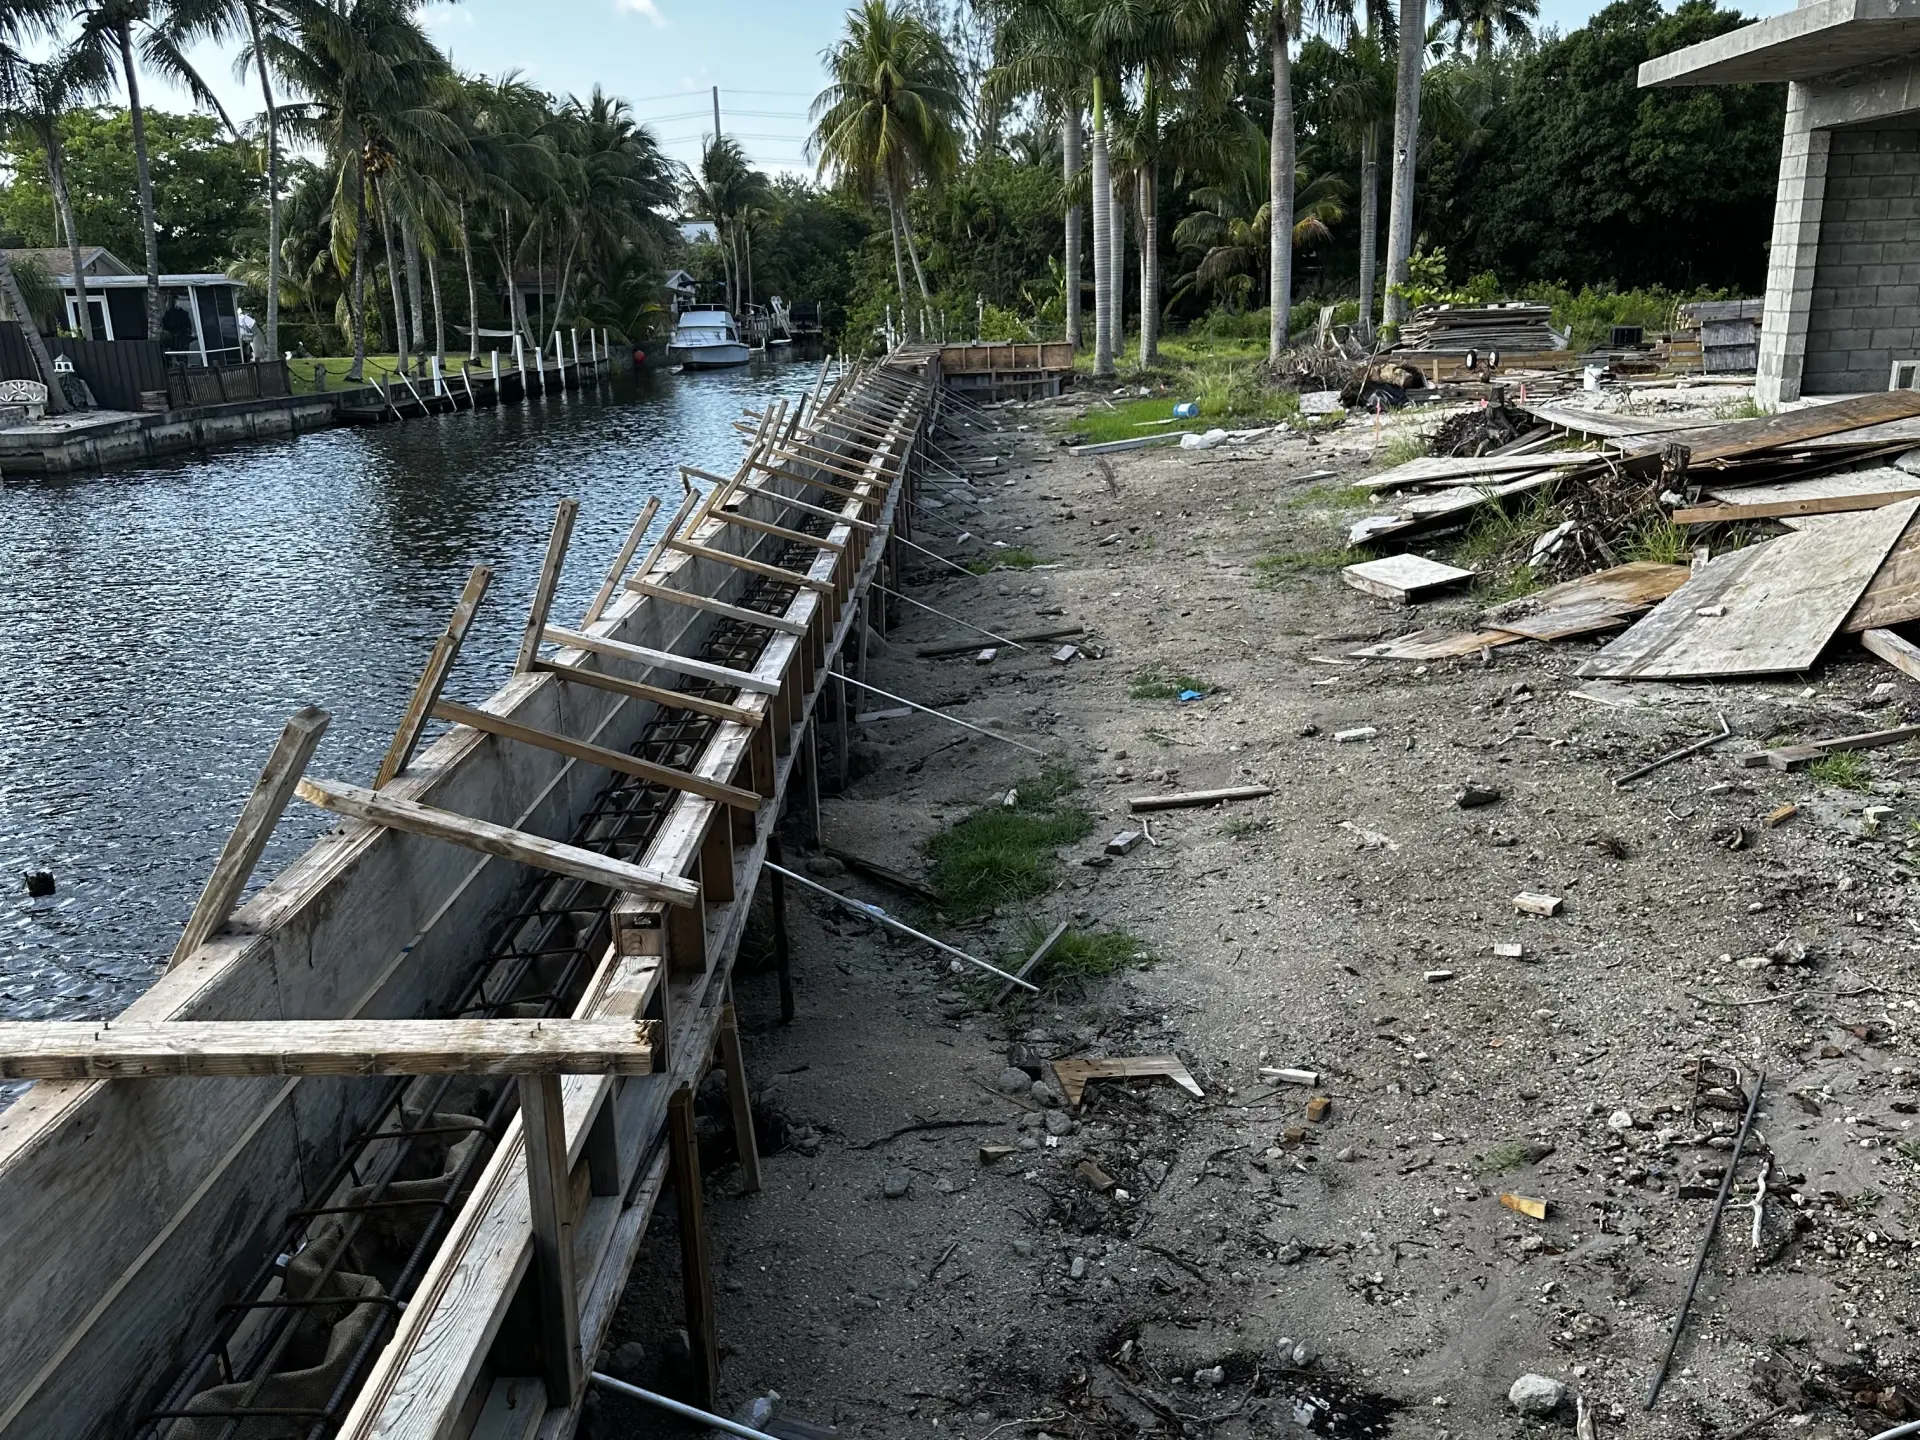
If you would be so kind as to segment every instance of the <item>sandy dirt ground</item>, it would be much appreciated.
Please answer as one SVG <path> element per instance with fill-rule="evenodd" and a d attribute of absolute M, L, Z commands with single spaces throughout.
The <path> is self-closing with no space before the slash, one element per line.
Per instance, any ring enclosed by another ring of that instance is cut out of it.
<path fill-rule="evenodd" d="M 965 632 L 909 609 L 868 659 L 872 682 L 1039 747 L 1077 771 L 1095 829 L 1063 854 L 1053 890 L 969 928 L 855 874 L 826 881 L 997 960 L 1057 920 L 1136 935 L 1154 962 L 999 1011 L 941 955 L 798 892 L 789 898 L 799 1014 L 782 1026 L 772 976 L 747 972 L 736 985 L 767 1153 L 763 1191 L 745 1196 L 731 1164 L 707 1175 L 727 1407 L 777 1389 L 786 1413 L 860 1436 L 1511 1436 L 1574 1432 L 1579 1401 L 1602 1436 L 1868 1436 L 1920 1412 L 1915 1350 L 1915 955 L 1908 751 L 1875 752 L 1862 791 L 1735 763 L 1771 737 L 1842 734 L 1920 717 L 1912 685 L 1862 654 L 1779 682 L 1699 686 L 1583 684 L 1573 673 L 1594 642 L 1520 646 L 1433 665 L 1348 660 L 1359 643 L 1475 615 L 1472 596 L 1410 610 L 1349 589 L 1321 554 L 1340 541 L 1342 489 L 1391 437 L 1367 424 L 1207 451 L 1150 450 L 1112 457 L 1110 475 L 1059 447 L 1046 410 L 1007 408 L 951 440 L 957 456 L 1005 453 L 1011 468 L 941 492 L 917 539 L 946 553 L 985 553 L 953 532 L 1032 547 L 1047 565 L 971 579 L 923 561 L 909 593 L 1002 634 L 1083 623 L 1089 654 L 1066 665 L 1003 648 L 992 664 L 915 658 L 914 647 Z M 923 841 L 1040 770 L 1024 751 L 919 716 L 858 727 L 850 788 L 823 803 L 827 842 L 917 875 Z M 678 1254 L 670 1218 L 653 1229 L 602 1368 L 668 1387 L 680 1383 Z M 1072 1114 L 1003 1074 L 1014 1060 L 1178 1054 L 1206 1098 L 1161 1081 L 1095 1083 Z M 1657 1406 L 1644 1402 L 1741 1122 L 1736 1090 L 1765 1086 L 1723 1224 Z M 1095 866 L 1133 796 L 1255 783 L 1269 798 L 1153 816 L 1151 843 Z M 1612 777 L 1715 730 L 1723 713 L 1735 737 L 1621 790 Z M 657 1418 L 602 1396 L 587 1428 L 597 1437 L 658 1432 Z M 1131 700 L 1128 682 L 1148 671 L 1203 680 L 1202 700 Z M 1508 1393 L 1527 1374 L 1565 1388 L 1551 1414 L 1523 1415 Z M 1561 899 L 1551 918 L 1516 911 L 1523 891 Z M 1503 1192 L 1545 1201 L 1544 1221 L 1503 1206 Z M 1306 1087 L 1262 1076 L 1263 1066 L 1319 1071 Z M 1472 809 L 1455 799 L 1470 784 L 1500 797 Z"/>

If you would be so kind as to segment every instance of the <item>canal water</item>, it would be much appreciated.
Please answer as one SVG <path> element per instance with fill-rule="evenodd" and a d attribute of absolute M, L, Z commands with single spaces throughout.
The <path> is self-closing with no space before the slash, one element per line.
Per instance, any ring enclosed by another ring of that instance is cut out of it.
<path fill-rule="evenodd" d="M 312 773 L 368 784 L 418 674 L 473 564 L 493 565 L 494 579 L 446 692 L 474 702 L 504 682 L 518 644 L 556 504 L 569 495 L 582 503 L 554 612 L 562 623 L 577 621 L 647 497 L 664 498 L 657 530 L 678 503 L 680 462 L 730 474 L 744 446 L 731 424 L 745 407 L 810 390 L 819 367 L 796 363 L 699 375 L 632 375 L 569 395 L 367 429 L 344 428 L 137 469 L 0 485 L 0 1018 L 85 1018 L 113 1015 L 159 974 L 234 819 L 289 714 L 311 702 L 334 715 Z M 332 822 L 295 801 L 272 840 L 253 883 L 275 874 Z M 23 873 L 52 870 L 57 893 L 30 900 Z"/>

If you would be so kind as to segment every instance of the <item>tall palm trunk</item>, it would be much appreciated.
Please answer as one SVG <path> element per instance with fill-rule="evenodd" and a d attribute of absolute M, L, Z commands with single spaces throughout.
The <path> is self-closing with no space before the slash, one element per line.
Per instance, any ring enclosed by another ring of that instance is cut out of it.
<path fill-rule="evenodd" d="M 1401 0 L 1399 58 L 1386 270 L 1387 289 L 1383 310 L 1385 323 L 1396 326 L 1408 311 L 1403 288 L 1408 282 L 1413 229 L 1412 211 L 1419 124 L 1421 69 L 1424 51 L 1426 0 Z"/>
<path fill-rule="evenodd" d="M 410 359 L 406 317 L 401 285 L 401 265 L 393 240 L 391 216 L 383 185 L 376 189 L 375 202 L 380 212 L 379 222 L 390 286 L 394 318 L 394 335 L 398 367 L 403 374 L 409 371 Z"/>
<path fill-rule="evenodd" d="M 444 374 L 447 367 L 444 313 L 437 256 L 436 252 L 428 251 L 426 261 L 431 293 L 434 333 L 434 350 L 439 370 Z"/>
<path fill-rule="evenodd" d="M 78 322 L 82 337 L 89 341 L 96 339 L 92 322 L 89 297 L 82 259 L 82 248 L 77 233 L 70 193 L 66 177 L 56 119 L 44 135 L 49 183 L 67 240 L 71 270 L 74 282 Z"/>
<path fill-rule="evenodd" d="M 1142 367 L 1156 365 L 1158 358 L 1160 287 L 1157 211 L 1157 174 L 1153 165 L 1149 164 L 1142 169 L 1139 186 L 1140 196 L 1139 239 L 1141 287 L 1140 314 L 1140 358 Z"/>
<path fill-rule="evenodd" d="M 417 233 L 410 216 L 403 211 L 399 217 L 406 269 L 412 348 L 417 353 L 425 352 L 426 339 L 423 309 L 421 259 Z"/>
<path fill-rule="evenodd" d="M 1081 341 L 1081 285 L 1083 212 L 1076 200 L 1066 207 L 1064 243 L 1065 293 L 1065 341 L 1077 350 Z M 1066 102 L 1062 136 L 1064 180 L 1070 196 L 1074 193 L 1082 165 L 1082 126 L 1077 97 L 1069 97 Z"/>
<path fill-rule="evenodd" d="M 1114 376 L 1114 339 L 1112 321 L 1112 298 L 1111 179 L 1109 155 L 1104 125 L 1101 83 L 1097 77 L 1093 83 L 1091 177 L 1095 312 L 1094 378 L 1105 379 Z"/>
<path fill-rule="evenodd" d="M 1270 138 L 1269 256 L 1270 292 L 1269 360 L 1277 363 L 1289 344 L 1292 286 L 1292 253 L 1296 156 L 1289 46 L 1290 42 L 1285 6 L 1274 4 L 1270 36 L 1274 99 Z"/>
<path fill-rule="evenodd" d="M 278 359 L 281 354 L 278 333 L 282 264 L 277 107 L 269 69 L 262 48 L 258 6 L 255 0 L 247 0 L 245 10 L 256 67 L 265 105 L 269 217 L 267 294 L 265 324 L 265 347 L 269 358 Z"/>
<path fill-rule="evenodd" d="M 480 339 L 477 303 L 477 283 L 473 260 L 471 242 L 462 198 L 457 205 L 459 240 L 464 265 L 468 299 L 469 361 L 477 360 L 480 352 Z"/>
<path fill-rule="evenodd" d="M 911 228 L 907 197 L 903 192 L 899 198 L 897 210 L 908 256 L 915 276 L 922 302 L 930 300 L 930 291 Z"/>
<path fill-rule="evenodd" d="M 1360 331 L 1363 336 L 1372 336 L 1374 315 L 1373 298 L 1377 275 L 1378 189 L 1379 177 L 1378 149 L 1379 141 L 1378 122 L 1369 122 L 1363 132 L 1361 149 L 1362 161 L 1360 205 L 1359 279 Z"/>
<path fill-rule="evenodd" d="M 900 299 L 901 321 L 901 330 L 904 334 L 908 329 L 907 320 L 909 304 L 899 216 L 894 194 L 890 187 L 887 194 L 887 202 L 897 286 Z"/>
<path fill-rule="evenodd" d="M 363 379 L 367 352 L 366 329 L 366 272 L 368 241 L 367 177 L 363 165 L 355 161 L 355 228 L 352 288 L 349 304 L 349 318 L 353 336 L 353 359 L 347 378 L 357 382 Z"/>
<path fill-rule="evenodd" d="M 1126 226 L 1127 206 L 1121 201 L 1118 175 L 1113 177 L 1112 192 L 1109 199 L 1110 230 L 1113 248 L 1111 271 L 1111 290 L 1113 307 L 1112 328 L 1112 345 L 1117 359 L 1125 350 L 1126 279 Z"/>
<path fill-rule="evenodd" d="M 47 407 L 55 413 L 67 413 L 71 408 L 60 385 L 60 378 L 51 355 L 21 291 L 9 257 L 4 250 L 0 250 L 0 296 L 19 325 L 48 393 Z"/>
<path fill-rule="evenodd" d="M 143 106 L 140 99 L 137 69 L 131 39 L 131 24 L 122 22 L 116 32 L 124 74 L 135 155 L 138 200 L 143 234 L 147 285 L 148 334 L 150 339 L 161 339 L 161 302 L 157 240 L 157 226 Z"/>

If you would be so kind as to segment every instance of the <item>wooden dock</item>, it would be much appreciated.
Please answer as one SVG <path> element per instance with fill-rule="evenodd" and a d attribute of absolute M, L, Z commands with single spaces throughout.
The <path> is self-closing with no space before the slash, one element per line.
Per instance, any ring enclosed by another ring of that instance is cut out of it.
<path fill-rule="evenodd" d="M 655 508 L 643 511 L 584 618 L 563 624 L 550 612 L 577 505 L 560 505 L 512 676 L 479 708 L 446 707 L 438 698 L 491 574 L 474 571 L 371 787 L 304 774 L 327 718 L 311 707 L 288 722 L 166 973 L 112 1024 L 25 1036 L 0 1026 L 0 1073 L 136 1076 L 43 1081 L 0 1116 L 0 1434 L 74 1440 L 110 1433 L 162 1440 L 207 1440 L 263 1423 L 317 1437 L 570 1437 L 579 1421 L 586 1380 L 657 1202 L 673 1184 L 689 1278 L 684 1302 L 702 1399 L 712 1401 L 719 1359 L 691 1109 L 694 1086 L 713 1063 L 727 1068 L 748 1187 L 760 1184 L 730 980 L 738 945 L 790 783 L 807 772 L 819 699 L 883 584 L 898 586 L 897 552 L 938 401 L 939 355 L 907 351 L 755 417 L 744 462 L 682 505 L 636 566 Z M 294 798 L 351 817 L 236 909 L 275 820 Z M 436 712 L 460 721 L 424 750 L 419 733 Z"/>
<path fill-rule="evenodd" d="M 553 358 L 537 351 L 516 366 L 501 367 L 497 353 L 489 365 L 470 364 L 442 375 L 417 376 L 399 372 L 372 377 L 358 395 L 342 399 L 337 414 L 346 423 L 369 425 L 510 403 L 532 396 L 569 392 L 610 373 L 611 364 L 605 340 L 590 334 L 586 353 L 581 354 L 576 336 L 573 357 L 567 358 L 558 343 Z"/>

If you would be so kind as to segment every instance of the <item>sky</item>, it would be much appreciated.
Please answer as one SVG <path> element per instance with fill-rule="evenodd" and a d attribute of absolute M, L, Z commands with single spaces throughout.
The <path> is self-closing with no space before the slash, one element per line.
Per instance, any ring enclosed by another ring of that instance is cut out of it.
<path fill-rule="evenodd" d="M 825 81 L 819 56 L 839 35 L 848 0 L 465 0 L 427 5 L 421 16 L 461 70 L 493 75 L 516 68 L 532 83 L 554 94 L 588 93 L 595 84 L 628 101 L 676 160 L 696 163 L 713 124 L 711 86 L 720 85 L 721 124 L 761 169 L 811 171 L 803 152 L 809 103 Z M 204 48 L 194 53 L 195 65 L 239 121 L 259 111 L 255 90 L 231 75 L 231 54 Z M 1540 0 L 1540 25 L 1576 29 L 1599 8 L 1603 0 Z M 1792 9 L 1793 0 L 1725 0 L 1752 16 Z M 185 97 L 156 84 L 155 103 L 185 107 Z"/>

